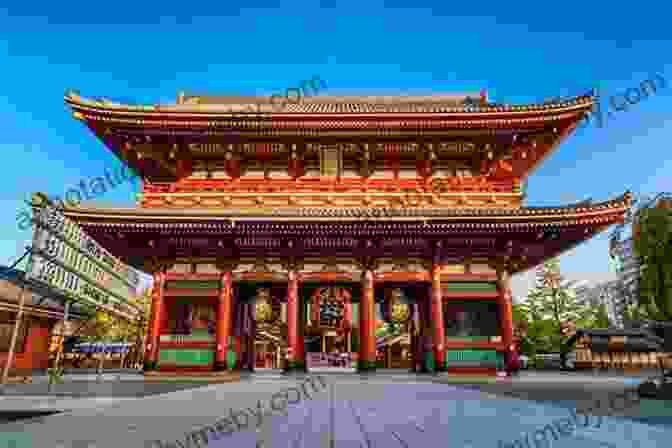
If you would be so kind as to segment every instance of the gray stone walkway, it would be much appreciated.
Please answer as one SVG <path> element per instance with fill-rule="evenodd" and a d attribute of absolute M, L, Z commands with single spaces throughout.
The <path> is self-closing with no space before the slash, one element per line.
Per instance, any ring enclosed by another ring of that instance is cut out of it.
<path fill-rule="evenodd" d="M 496 395 L 466 387 L 422 381 L 402 383 L 380 377 L 362 378 L 328 376 L 330 386 L 312 398 L 290 406 L 285 416 L 280 412 L 264 417 L 257 433 L 254 413 L 259 399 L 267 406 L 274 393 L 297 384 L 294 380 L 246 381 L 239 383 L 212 385 L 134 400 L 111 403 L 94 408 L 80 408 L 61 414 L 44 417 L 38 422 L 3 424 L 1 447 L 9 446 L 7 440 L 12 437 L 17 440 L 16 448 L 123 448 L 178 447 L 176 439 L 185 444 L 185 433 L 213 423 L 233 411 L 248 409 L 251 424 L 245 429 L 208 442 L 210 448 L 237 447 L 309 448 L 326 447 L 427 447 L 432 446 L 483 447 L 505 445 L 524 434 L 533 434 L 551 422 L 569 415 L 566 409 L 552 405 Z M 667 445 L 672 436 L 672 428 L 656 427 L 616 417 L 605 417 L 600 427 L 583 428 L 552 443 L 553 448 L 632 447 L 647 448 Z"/>

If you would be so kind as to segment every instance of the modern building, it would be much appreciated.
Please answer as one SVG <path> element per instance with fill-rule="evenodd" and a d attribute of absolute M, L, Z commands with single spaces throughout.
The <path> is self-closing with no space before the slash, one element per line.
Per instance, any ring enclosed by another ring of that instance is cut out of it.
<path fill-rule="evenodd" d="M 622 294 L 627 304 L 634 304 L 638 303 L 639 297 L 639 287 L 640 265 L 638 256 L 635 252 L 633 239 L 629 238 L 624 241 L 621 246 L 621 264 L 617 270 L 617 275 L 620 285 L 623 290 Z"/>
<path fill-rule="evenodd" d="M 593 284 L 583 284 L 574 288 L 578 300 L 585 303 L 595 306 L 604 305 L 606 309 L 610 325 L 616 328 L 624 328 L 624 314 L 628 301 L 628 297 L 622 292 L 620 279 L 619 279 Z"/>
<path fill-rule="evenodd" d="M 154 293 L 146 359 L 146 370 L 205 370 L 273 365 L 279 347 L 283 368 L 304 370 L 310 354 L 351 353 L 359 370 L 375 369 L 378 353 L 375 336 L 376 316 L 407 326 L 411 368 L 491 372 L 512 360 L 513 341 L 510 275 L 528 270 L 621 221 L 630 200 L 629 194 L 598 204 L 550 207 L 525 207 L 525 179 L 573 130 L 591 109 L 596 98 L 582 95 L 557 105 L 506 105 L 490 103 L 480 95 L 304 97 L 279 109 L 261 97 L 192 97 L 181 95 L 176 104 L 137 106 L 85 98 L 73 92 L 64 97 L 74 114 L 107 148 L 140 174 L 144 181 L 142 197 L 136 208 L 82 207 L 66 208 L 65 215 L 116 256 L 154 276 Z M 266 356 L 255 353 L 266 345 Z"/>

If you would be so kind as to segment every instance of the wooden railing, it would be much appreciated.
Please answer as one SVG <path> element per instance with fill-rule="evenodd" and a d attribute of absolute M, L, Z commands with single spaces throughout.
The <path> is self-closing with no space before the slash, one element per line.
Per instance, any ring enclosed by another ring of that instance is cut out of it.
<path fill-rule="evenodd" d="M 275 176 L 266 178 L 262 176 L 247 176 L 234 179 L 204 180 L 183 180 L 173 184 L 165 183 L 145 184 L 144 189 L 144 194 L 153 194 L 225 192 L 341 192 L 359 191 L 363 192 L 379 190 L 393 192 L 452 192 L 477 192 L 510 193 L 514 191 L 514 180 L 491 180 L 482 176 L 438 178 L 394 179 L 368 179 L 357 177 L 330 178 L 322 177 L 303 177 L 295 179 L 288 176 Z"/>

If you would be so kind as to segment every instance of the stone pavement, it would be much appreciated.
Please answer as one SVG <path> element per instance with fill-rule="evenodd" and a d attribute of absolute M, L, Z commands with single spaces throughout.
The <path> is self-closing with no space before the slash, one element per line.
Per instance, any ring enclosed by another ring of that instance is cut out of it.
<path fill-rule="evenodd" d="M 122 397 L 137 398 L 180 390 L 197 388 L 203 386 L 202 382 L 185 382 L 167 381 L 162 383 L 156 382 L 144 382 L 141 377 L 118 380 L 114 379 L 108 379 L 98 383 L 95 378 L 66 378 L 65 383 L 52 385 L 51 392 L 47 381 L 42 381 L 31 384 L 18 384 L 6 385 L 4 391 L 0 398 L 15 397 L 37 397 L 41 396 L 78 398 L 97 397 Z M 0 409 L 5 409 L 0 403 Z"/>
<path fill-rule="evenodd" d="M 330 447 L 411 447 L 436 446 L 436 442 L 446 446 L 488 448 L 510 443 L 525 433 L 533 433 L 555 420 L 570 415 L 562 407 L 515 398 L 500 396 L 468 387 L 409 379 L 404 383 L 379 376 L 366 377 L 325 375 L 329 385 L 326 390 L 314 393 L 313 398 L 290 406 L 287 413 L 264 417 L 259 432 L 255 431 L 256 417 L 247 429 L 208 442 L 208 448 L 239 447 L 307 448 Z M 241 383 L 211 385 L 86 409 L 80 408 L 61 414 L 41 418 L 39 422 L 18 422 L 2 425 L 5 446 L 0 440 L 0 447 L 5 448 L 9 437 L 17 440 L 16 448 L 143 448 L 178 447 L 177 440 L 185 444 L 185 433 L 213 423 L 233 410 L 256 409 L 259 400 L 267 404 L 274 393 L 296 385 L 297 380 L 284 379 L 256 381 L 252 379 Z M 667 446 L 672 434 L 672 428 L 652 426 L 616 417 L 606 417 L 599 428 L 589 427 L 553 442 L 553 448 L 642 447 Z M 161 444 L 147 442 L 160 439 Z"/>
<path fill-rule="evenodd" d="M 46 396 L 10 396 L 0 397 L 0 416 L 4 413 L 16 412 L 39 411 L 45 411 L 62 412 L 77 409 L 89 409 L 130 400 L 136 400 L 139 398 L 123 397 L 88 397 L 84 398 L 76 397 L 62 397 L 50 395 Z"/>

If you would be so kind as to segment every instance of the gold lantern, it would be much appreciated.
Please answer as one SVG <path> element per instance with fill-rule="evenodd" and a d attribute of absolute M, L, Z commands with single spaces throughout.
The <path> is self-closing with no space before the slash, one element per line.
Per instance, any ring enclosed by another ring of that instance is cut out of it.
<path fill-rule="evenodd" d="M 390 309 L 390 316 L 392 321 L 396 323 L 404 323 L 408 321 L 410 317 L 410 308 L 408 304 L 402 301 L 402 292 L 400 288 L 396 288 L 391 291 L 389 303 Z"/>
<path fill-rule="evenodd" d="M 257 322 L 263 323 L 267 323 L 273 321 L 273 310 L 271 302 L 270 289 L 266 288 L 262 288 L 258 290 L 257 296 L 255 302 L 255 318 Z"/>

